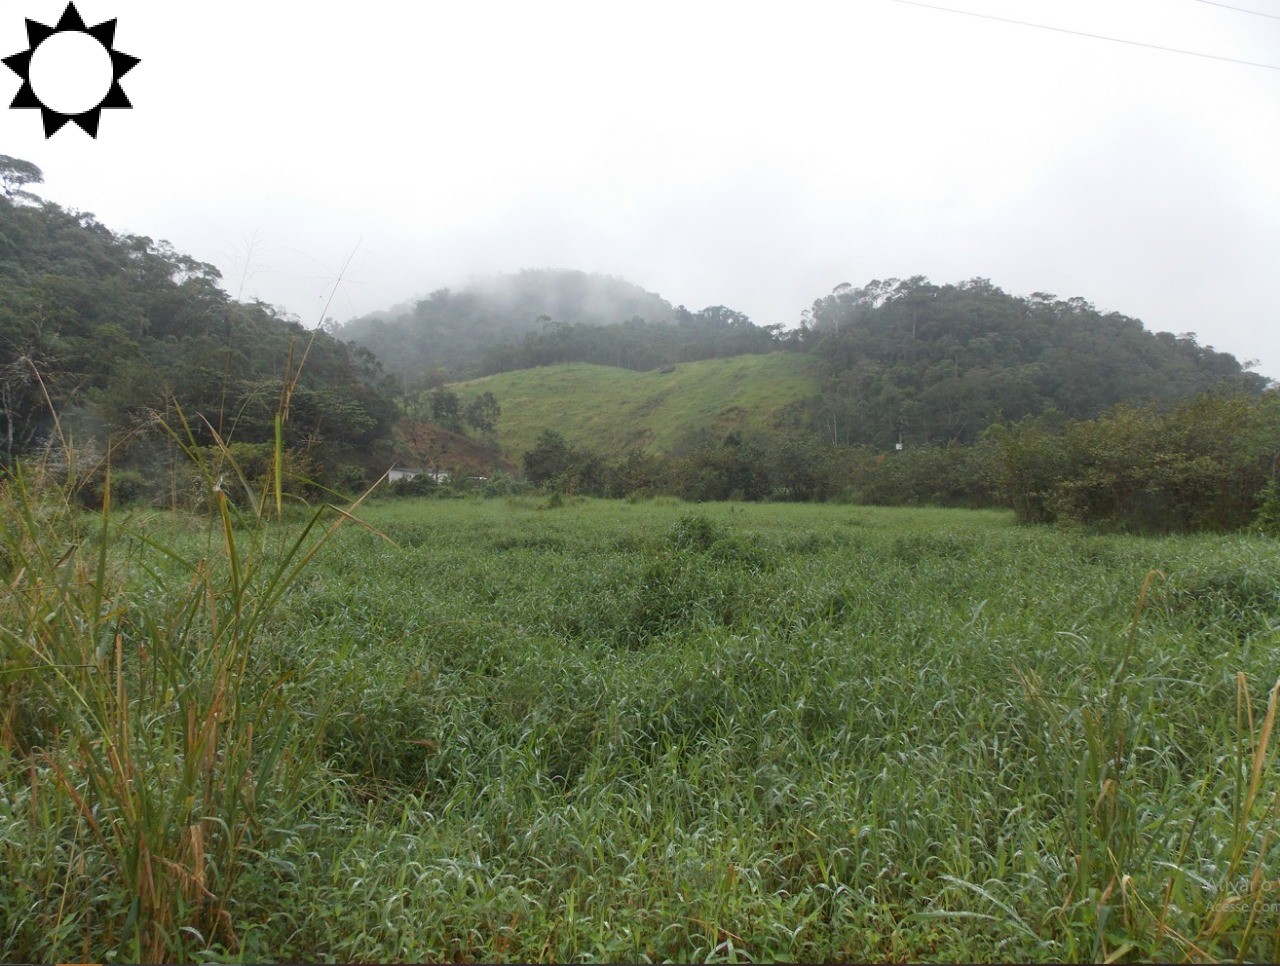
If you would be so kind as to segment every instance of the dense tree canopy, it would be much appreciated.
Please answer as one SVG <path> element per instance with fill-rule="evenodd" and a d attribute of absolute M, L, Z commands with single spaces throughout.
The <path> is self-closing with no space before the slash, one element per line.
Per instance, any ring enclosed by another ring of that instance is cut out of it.
<path fill-rule="evenodd" d="M 1206 393 L 1184 401 L 1166 412 L 1153 407 L 1120 406 L 1095 419 L 1058 425 L 1052 420 L 1034 419 L 988 435 L 996 447 L 992 479 L 997 495 L 1025 521 L 1087 523 L 1137 530 L 1227 530 L 1248 526 L 1256 519 L 1280 468 L 1280 393 L 1271 390 L 1257 397 L 1238 393 Z"/>
<path fill-rule="evenodd" d="M 1199 345 L 1193 336 L 1146 332 L 1140 321 L 1115 313 L 1102 314 L 1081 297 L 1064 300 L 1040 292 L 1025 298 L 1010 296 L 984 278 L 941 287 L 919 276 L 906 280 L 874 281 L 859 289 L 844 285 L 814 303 L 795 339 L 822 362 L 826 390 L 815 406 L 815 422 L 833 442 L 881 445 L 971 442 L 988 426 L 1055 410 L 1070 418 L 1089 418 L 1121 402 L 1149 402 L 1166 406 L 1209 389 L 1230 388 L 1256 393 L 1266 387 L 1266 379 L 1245 371 L 1233 356 Z"/>
<path fill-rule="evenodd" d="M 117 460 L 144 470 L 154 468 L 158 433 L 150 431 L 158 417 L 174 417 L 178 406 L 201 443 L 212 442 L 215 433 L 247 445 L 274 438 L 274 417 L 292 386 L 284 441 L 328 483 L 355 480 L 387 436 L 396 412 L 374 356 L 280 317 L 268 305 L 235 303 L 218 286 L 217 270 L 148 237 L 115 234 L 88 214 L 0 198 L 0 461 L 6 463 L 49 442 L 56 411 L 63 427 L 82 440 L 115 441 Z"/>

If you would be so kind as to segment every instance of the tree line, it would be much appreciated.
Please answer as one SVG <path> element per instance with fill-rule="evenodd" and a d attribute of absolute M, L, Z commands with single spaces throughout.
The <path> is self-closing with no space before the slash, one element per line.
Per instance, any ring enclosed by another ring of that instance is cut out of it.
<path fill-rule="evenodd" d="M 1280 389 L 1254 395 L 1238 392 L 1207 392 L 1168 408 L 1121 405 L 1094 419 L 1070 420 L 1058 413 L 990 427 L 974 444 L 928 444 L 887 451 L 866 445 L 833 444 L 814 433 L 699 436 L 671 455 L 633 453 L 611 462 L 548 428 L 522 459 L 527 480 L 549 492 L 616 497 L 670 495 L 689 500 L 836 500 L 866 504 L 1012 508 L 1021 522 L 1088 526 L 1132 532 L 1228 531 L 1256 527 L 1280 537 Z"/>
<path fill-rule="evenodd" d="M 713 306 L 694 312 L 680 305 L 675 310 L 673 323 L 651 322 L 639 317 L 611 325 L 572 324 L 544 318 L 540 329 L 526 334 L 520 343 L 503 343 L 487 350 L 480 371 L 484 375 L 565 363 L 588 363 L 644 371 L 685 362 L 771 352 L 781 347 L 780 326 L 758 326 L 744 314 L 723 306 Z"/>

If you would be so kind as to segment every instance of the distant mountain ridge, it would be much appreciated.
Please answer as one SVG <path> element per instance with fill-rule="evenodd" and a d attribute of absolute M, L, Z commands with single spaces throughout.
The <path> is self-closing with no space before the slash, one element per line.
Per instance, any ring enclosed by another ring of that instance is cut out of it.
<path fill-rule="evenodd" d="M 432 366 L 456 374 L 476 372 L 489 348 L 516 342 L 550 322 L 574 325 L 602 326 L 642 319 L 648 323 L 671 324 L 678 312 L 666 299 L 621 278 L 572 270 L 544 269 L 475 278 L 458 289 L 441 288 L 410 305 L 368 314 L 336 327 L 335 336 L 373 351 L 388 372 L 408 382 L 419 378 Z"/>

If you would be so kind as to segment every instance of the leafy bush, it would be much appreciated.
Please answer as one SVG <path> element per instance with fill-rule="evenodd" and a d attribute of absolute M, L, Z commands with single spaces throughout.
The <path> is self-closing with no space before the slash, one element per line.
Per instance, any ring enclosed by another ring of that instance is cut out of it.
<path fill-rule="evenodd" d="M 494 472 L 492 476 L 481 484 L 479 491 L 485 498 L 492 498 L 516 496 L 529 493 L 533 487 L 529 482 L 516 479 L 506 473 L 499 470 Z"/>
<path fill-rule="evenodd" d="M 1068 424 L 1057 433 L 1042 422 L 1025 423 L 995 437 L 1002 452 L 994 476 L 1001 496 L 1025 522 L 1078 523 L 1141 532 L 1243 529 L 1258 519 L 1280 443 L 1280 394 L 1274 391 L 1259 397 L 1213 394 L 1196 397 L 1165 412 L 1152 408 L 1121 407 L 1095 420 Z"/>
<path fill-rule="evenodd" d="M 418 497 L 438 495 L 441 488 L 440 484 L 428 473 L 420 473 L 411 477 L 398 479 L 390 482 L 387 487 L 390 494 L 397 497 Z"/>
<path fill-rule="evenodd" d="M 1268 483 L 1262 494 L 1262 498 L 1255 521 L 1255 526 L 1258 532 L 1274 537 L 1280 537 L 1280 477 L 1273 476 Z"/>

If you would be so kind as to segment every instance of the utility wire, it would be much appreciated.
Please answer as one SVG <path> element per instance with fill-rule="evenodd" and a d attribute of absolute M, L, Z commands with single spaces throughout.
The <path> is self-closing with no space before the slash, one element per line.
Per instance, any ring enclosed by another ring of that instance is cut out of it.
<path fill-rule="evenodd" d="M 1125 44 L 1167 52 L 1199 57 L 1243 65 L 1280 71 L 1280 65 L 1268 64 L 1215 55 L 1197 51 L 1169 47 L 1030 22 L 970 11 L 961 10 L 923 2 L 919 0 L 891 0 L 891 2 L 1000 22 L 1047 30 L 1077 36 Z"/>
<path fill-rule="evenodd" d="M 1215 0 L 1197 0 L 1200 2 L 1230 10 L 1243 13 L 1275 20 L 1280 20 L 1280 16 L 1273 14 L 1242 8 L 1218 2 Z"/>

